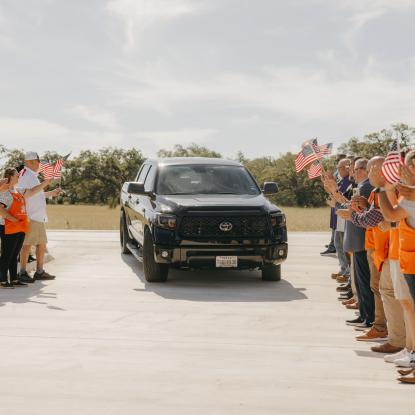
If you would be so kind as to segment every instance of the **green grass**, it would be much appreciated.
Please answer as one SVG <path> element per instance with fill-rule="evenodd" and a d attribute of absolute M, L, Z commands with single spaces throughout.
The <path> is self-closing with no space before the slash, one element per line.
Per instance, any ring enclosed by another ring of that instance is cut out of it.
<path fill-rule="evenodd" d="M 116 230 L 119 226 L 119 208 L 111 209 L 104 206 L 76 205 L 48 205 L 48 211 L 49 221 L 47 225 L 48 229 L 63 229 Z M 283 210 L 287 217 L 288 231 L 328 231 L 329 225 L 329 208 L 307 208 L 285 207 Z"/>

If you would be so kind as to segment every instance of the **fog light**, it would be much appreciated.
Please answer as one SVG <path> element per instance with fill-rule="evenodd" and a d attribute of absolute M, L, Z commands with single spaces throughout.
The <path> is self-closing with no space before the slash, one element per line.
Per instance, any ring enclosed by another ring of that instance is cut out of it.
<path fill-rule="evenodd" d="M 161 256 L 164 258 L 168 258 L 169 256 L 169 252 L 167 251 L 162 251 Z"/>
<path fill-rule="evenodd" d="M 284 252 L 285 254 L 284 250 L 279 250 L 279 256 L 284 256 Z"/>

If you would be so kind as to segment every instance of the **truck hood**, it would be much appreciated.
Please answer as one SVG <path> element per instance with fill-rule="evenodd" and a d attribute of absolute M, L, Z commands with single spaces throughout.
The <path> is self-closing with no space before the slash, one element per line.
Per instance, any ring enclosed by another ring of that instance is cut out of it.
<path fill-rule="evenodd" d="M 260 209 L 266 211 L 279 209 L 273 205 L 261 194 L 252 196 L 248 195 L 184 195 L 158 196 L 158 201 L 160 204 L 163 211 L 171 211 L 186 210 L 223 209 Z"/>

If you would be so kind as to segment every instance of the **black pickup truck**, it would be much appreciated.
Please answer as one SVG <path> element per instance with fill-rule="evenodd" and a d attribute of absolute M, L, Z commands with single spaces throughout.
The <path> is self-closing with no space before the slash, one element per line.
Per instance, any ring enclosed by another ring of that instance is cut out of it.
<path fill-rule="evenodd" d="M 249 172 L 239 163 L 227 160 L 204 158 L 168 158 L 146 161 L 142 166 L 134 182 L 125 182 L 121 189 L 120 234 L 121 249 L 123 254 L 133 254 L 138 260 L 143 262 L 145 277 L 148 282 L 163 282 L 167 280 L 169 267 L 185 269 L 262 269 L 262 280 L 278 281 L 281 277 L 281 264 L 287 257 L 288 252 L 286 218 L 279 208 L 270 202 L 265 195 L 275 194 L 279 190 L 275 182 L 266 182 L 261 190 Z"/>

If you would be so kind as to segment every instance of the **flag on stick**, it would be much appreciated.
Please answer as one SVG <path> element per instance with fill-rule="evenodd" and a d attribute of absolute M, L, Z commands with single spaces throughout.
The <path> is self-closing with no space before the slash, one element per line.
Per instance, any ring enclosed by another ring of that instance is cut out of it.
<path fill-rule="evenodd" d="M 320 163 L 321 162 L 316 161 L 309 167 L 307 171 L 309 179 L 311 180 L 320 177 L 322 174 L 322 167 Z"/>
<path fill-rule="evenodd" d="M 298 173 L 302 171 L 305 167 L 318 159 L 316 154 L 313 148 L 309 142 L 308 142 L 304 144 L 303 143 L 303 147 L 301 151 L 297 156 L 295 160 L 295 164 L 296 172 Z"/>
<path fill-rule="evenodd" d="M 53 179 L 54 171 L 54 165 L 50 163 L 47 161 L 41 161 L 40 164 L 40 168 L 39 172 L 43 174 L 43 175 L 46 180 L 51 179 Z"/>
<path fill-rule="evenodd" d="M 382 168 L 382 172 L 385 178 L 388 183 L 394 184 L 398 183 L 400 179 L 399 173 L 400 165 L 401 167 L 404 163 L 403 159 L 400 153 L 399 144 L 399 139 L 396 139 L 392 144 L 389 152 L 383 164 Z"/>
<path fill-rule="evenodd" d="M 324 156 L 330 155 L 332 154 L 333 144 L 334 143 L 329 143 L 319 146 L 320 152 L 323 153 Z"/>

